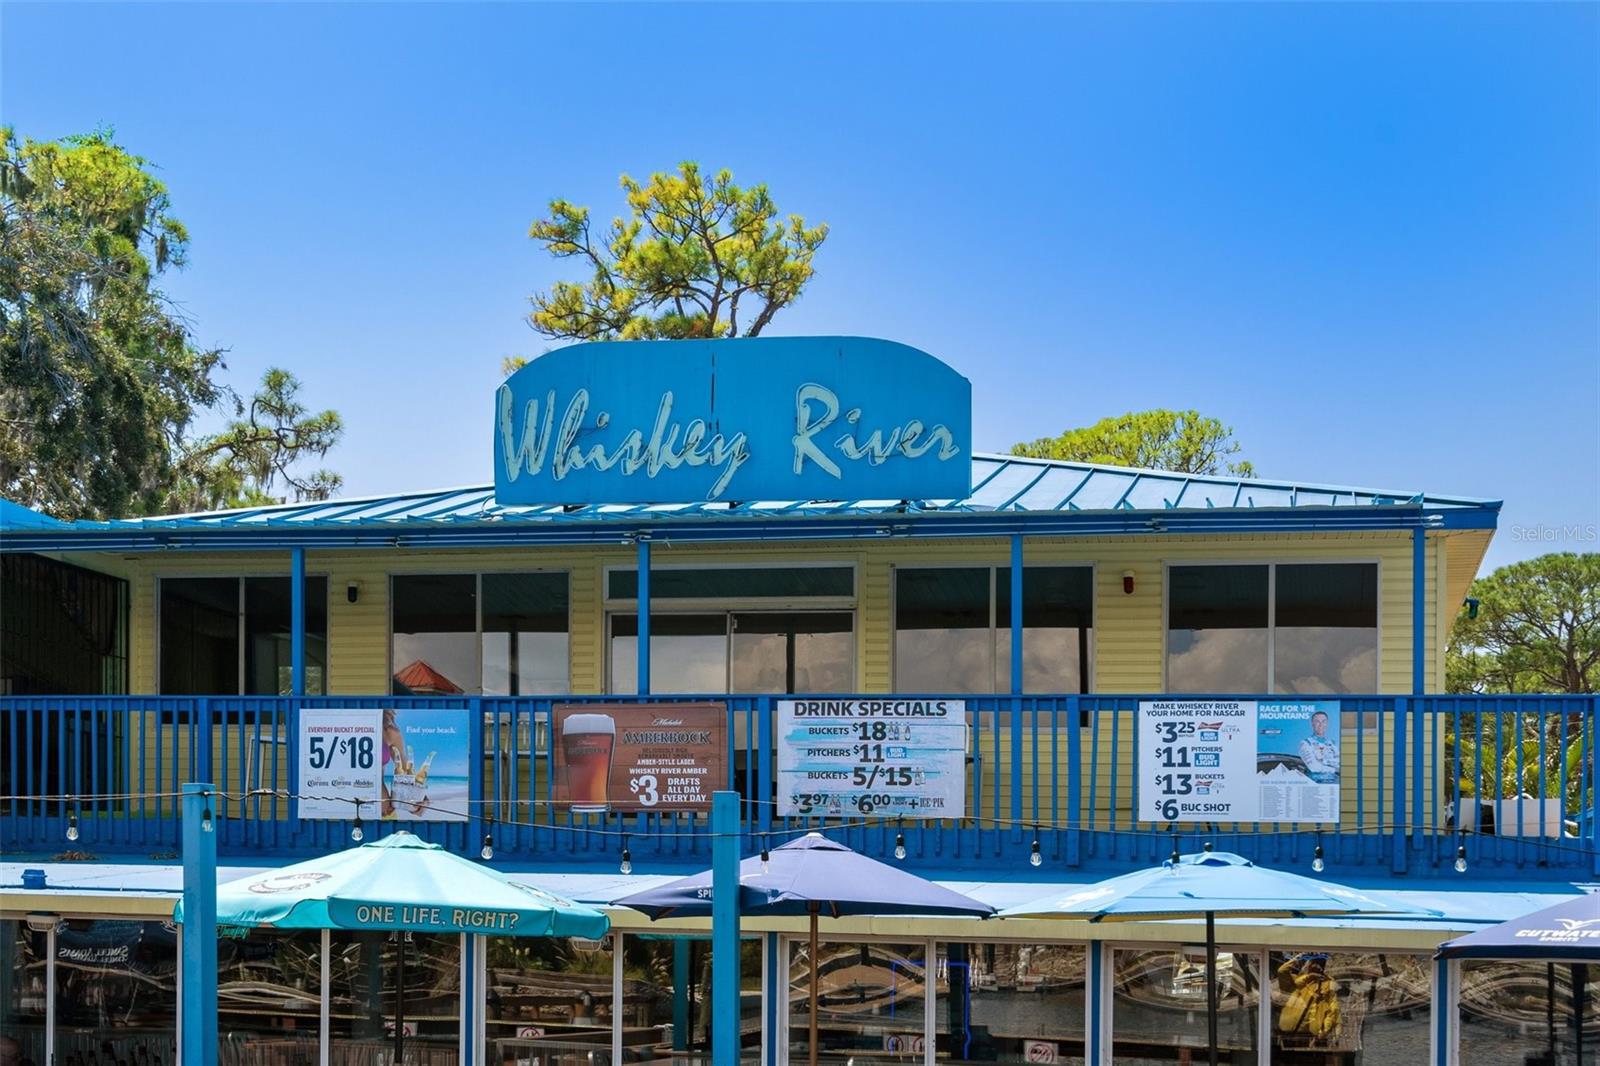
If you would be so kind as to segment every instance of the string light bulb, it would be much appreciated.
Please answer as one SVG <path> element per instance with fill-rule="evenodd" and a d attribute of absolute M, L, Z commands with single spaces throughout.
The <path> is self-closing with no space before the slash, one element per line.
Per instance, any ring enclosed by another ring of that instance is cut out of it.
<path fill-rule="evenodd" d="M 1314 872 L 1320 873 L 1325 870 L 1325 862 L 1323 849 L 1320 843 L 1315 848 L 1311 866 Z"/>
<path fill-rule="evenodd" d="M 354 842 L 360 843 L 364 838 L 364 833 L 361 815 L 361 800 L 356 800 L 355 816 L 353 822 L 350 832 L 350 839 Z"/>
<path fill-rule="evenodd" d="M 1175 838 L 1173 845 L 1169 862 L 1175 867 L 1180 864 L 1181 856 L 1179 845 Z"/>
<path fill-rule="evenodd" d="M 1034 867 L 1040 867 L 1043 861 L 1041 852 L 1040 843 L 1036 835 L 1031 843 L 1029 861 L 1030 865 Z"/>
<path fill-rule="evenodd" d="M 214 832 L 214 821 L 212 811 L 209 804 L 203 809 L 200 822 L 200 828 L 202 832 L 209 833 Z"/>
<path fill-rule="evenodd" d="M 1456 850 L 1456 854 L 1453 865 L 1455 872 L 1460 873 L 1465 873 L 1468 867 L 1465 844 L 1461 842 Z"/>
<path fill-rule="evenodd" d="M 76 812 L 74 811 L 69 813 L 65 836 L 69 842 L 76 842 L 79 838 L 78 818 Z"/>
<path fill-rule="evenodd" d="M 486 832 L 484 836 L 480 854 L 481 858 L 485 861 L 489 861 L 493 858 L 494 852 L 493 847 L 492 834 Z"/>
<path fill-rule="evenodd" d="M 628 875 L 633 872 L 633 866 L 631 858 L 631 853 L 628 847 L 624 844 L 621 854 L 621 859 L 619 869 L 621 874 Z"/>
<path fill-rule="evenodd" d="M 903 832 L 897 832 L 895 840 L 895 844 L 893 853 L 896 860 L 905 860 L 908 853 Z"/>
<path fill-rule="evenodd" d="M 1203 842 L 1203 852 L 1210 853 L 1213 851 L 1213 844 L 1209 841 Z"/>
<path fill-rule="evenodd" d="M 770 852 L 764 844 L 760 854 L 760 866 L 761 874 L 764 876 L 770 873 Z"/>

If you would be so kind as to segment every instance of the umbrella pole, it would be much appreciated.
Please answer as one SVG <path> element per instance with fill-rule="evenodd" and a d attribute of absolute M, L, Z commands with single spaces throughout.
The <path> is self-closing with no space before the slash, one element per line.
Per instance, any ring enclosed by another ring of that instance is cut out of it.
<path fill-rule="evenodd" d="M 402 1066 L 404 1059 L 403 1055 L 404 1035 L 404 1010 L 406 935 L 404 931 L 397 932 L 398 962 L 395 1013 L 395 1055 L 394 1066 Z"/>
<path fill-rule="evenodd" d="M 809 944 L 810 966 L 809 991 L 809 1066 L 817 1066 L 818 1054 L 818 986 L 819 974 L 818 945 L 818 918 L 819 904 L 813 901 L 809 906 Z"/>
<path fill-rule="evenodd" d="M 1209 911 L 1205 913 L 1206 929 L 1206 975 L 1207 997 L 1207 1030 L 1210 1066 L 1218 1066 L 1218 1019 L 1219 1007 L 1216 983 L 1217 967 L 1217 957 L 1215 933 L 1215 913 Z"/>

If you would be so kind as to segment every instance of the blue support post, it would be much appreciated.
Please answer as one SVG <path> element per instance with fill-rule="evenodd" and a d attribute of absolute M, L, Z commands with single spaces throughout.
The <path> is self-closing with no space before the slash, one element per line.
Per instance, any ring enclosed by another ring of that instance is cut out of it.
<path fill-rule="evenodd" d="M 294 547 L 291 552 L 291 696 L 304 696 L 306 691 L 305 631 L 305 598 L 306 566 L 305 551 L 304 547 Z"/>
<path fill-rule="evenodd" d="M 217 885 L 216 836 L 213 830 L 202 828 L 202 822 L 215 817 L 211 804 L 216 787 L 208 783 L 185 783 L 182 788 L 183 894 L 182 952 L 183 956 L 182 999 L 182 1052 L 180 1061 L 186 1064 L 216 1063 L 218 1054 L 217 999 Z"/>
<path fill-rule="evenodd" d="M 1066 862 L 1069 867 L 1077 867 L 1080 861 L 1081 781 L 1081 728 L 1082 709 L 1080 696 L 1071 696 L 1067 702 L 1067 772 L 1066 776 L 1067 802 Z"/>
<path fill-rule="evenodd" d="M 1106 972 L 1104 945 L 1098 941 L 1091 941 L 1087 947 L 1088 957 L 1088 974 L 1085 1063 L 1089 1066 L 1098 1066 L 1106 1059 L 1102 1049 L 1107 1035 L 1104 1031 L 1104 999 L 1108 984 Z"/>
<path fill-rule="evenodd" d="M 769 1066 L 782 1061 L 779 1040 L 779 996 L 770 991 L 765 997 L 765 1024 L 764 1029 L 765 1055 L 762 1061 Z M 765 933 L 766 949 L 764 956 L 764 987 L 769 990 L 780 989 L 784 974 L 788 972 L 786 959 L 780 956 L 783 946 L 776 932 Z"/>
<path fill-rule="evenodd" d="M 646 534 L 640 534 L 637 540 L 637 693 L 644 696 L 650 694 L 650 542 Z"/>
<path fill-rule="evenodd" d="M 717 791 L 712 795 L 711 830 L 713 837 L 712 922 L 712 974 L 711 1026 L 712 1066 L 740 1066 L 739 891 L 740 795 L 732 791 Z"/>
<path fill-rule="evenodd" d="M 1392 852 L 1391 857 L 1391 870 L 1395 873 L 1404 873 L 1407 867 L 1406 839 L 1408 791 L 1406 787 L 1407 743 L 1412 711 L 1411 702 L 1407 697 L 1396 697 L 1394 710 L 1392 756 L 1390 771 L 1391 800 L 1394 823 L 1391 829 Z"/>
<path fill-rule="evenodd" d="M 1024 734 L 1022 702 L 1020 698 L 1024 690 L 1023 663 L 1023 539 L 1021 534 L 1013 534 L 1011 538 L 1010 591 L 1010 691 L 1013 697 L 1011 710 L 1010 795 L 1011 819 L 1015 824 L 1021 821 L 1023 814 L 1023 752 Z M 1020 834 L 1020 826 L 1016 826 L 1016 832 Z"/>

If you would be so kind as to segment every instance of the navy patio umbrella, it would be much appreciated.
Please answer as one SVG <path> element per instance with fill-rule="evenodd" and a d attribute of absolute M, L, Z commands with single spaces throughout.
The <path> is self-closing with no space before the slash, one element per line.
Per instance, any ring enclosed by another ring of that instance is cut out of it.
<path fill-rule="evenodd" d="M 739 864 L 740 912 L 779 916 L 805 916 L 809 917 L 810 973 L 809 1063 L 815 1066 L 817 1053 L 817 1017 L 818 983 L 817 950 L 819 916 L 916 914 L 987 917 L 995 913 L 994 908 L 895 867 L 870 859 L 813 831 L 770 851 L 765 856 L 746 859 Z M 712 873 L 707 871 L 612 901 L 612 905 L 638 910 L 652 918 L 708 916 L 712 909 Z"/>
<path fill-rule="evenodd" d="M 1583 1008 L 1587 998 L 1588 964 L 1600 964 L 1600 893 L 1592 893 L 1459 937 L 1442 945 L 1437 956 L 1443 959 L 1541 960 L 1547 963 L 1548 1026 L 1552 1049 L 1555 1043 L 1555 963 L 1572 964 L 1572 1000 L 1575 1058 L 1583 1062 Z"/>

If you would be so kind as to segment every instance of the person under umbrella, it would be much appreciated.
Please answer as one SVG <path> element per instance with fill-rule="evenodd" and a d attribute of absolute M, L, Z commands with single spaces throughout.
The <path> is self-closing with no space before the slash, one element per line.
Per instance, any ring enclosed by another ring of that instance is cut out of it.
<path fill-rule="evenodd" d="M 1209 851 L 1198 855 L 1177 855 L 1157 867 L 1138 871 L 1002 910 L 1000 918 L 1053 918 L 1098 922 L 1204 918 L 1206 935 L 1207 1033 L 1211 1066 L 1218 1062 L 1215 918 L 1219 916 L 1235 918 L 1293 918 L 1340 915 L 1392 915 L 1418 912 L 1340 886 L 1285 872 L 1260 867 L 1236 854 Z"/>
<path fill-rule="evenodd" d="M 850 915 L 942 915 L 988 917 L 996 913 L 992 907 L 890 865 L 878 862 L 812 831 L 777 848 L 741 862 L 739 876 L 739 913 L 809 917 L 809 1064 L 816 1066 L 818 1047 L 818 921 L 822 915 L 835 918 Z M 652 918 L 707 916 L 712 912 L 712 872 L 707 871 L 611 901 L 613 905 L 640 911 Z"/>

